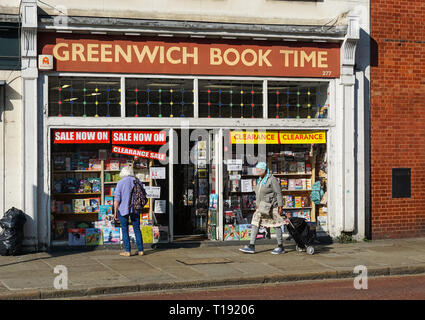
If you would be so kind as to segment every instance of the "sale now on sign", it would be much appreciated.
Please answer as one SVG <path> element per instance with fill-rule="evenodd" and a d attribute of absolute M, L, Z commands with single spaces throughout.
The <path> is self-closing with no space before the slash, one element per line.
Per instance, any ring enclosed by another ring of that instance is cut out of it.
<path fill-rule="evenodd" d="M 164 153 L 159 153 L 150 151 L 134 149 L 126 147 L 114 146 L 112 146 L 112 152 L 115 153 L 127 155 L 140 157 L 143 158 L 159 160 L 165 160 L 166 158 L 166 154 Z"/>
<path fill-rule="evenodd" d="M 92 143 L 94 144 L 109 143 L 110 141 L 109 131 L 105 130 L 68 130 L 54 130 L 54 143 L 59 144 L 83 144 Z"/>
<path fill-rule="evenodd" d="M 127 144 L 155 145 L 162 145 L 166 144 L 166 140 L 167 134 L 165 131 L 112 131 L 112 143 Z"/>

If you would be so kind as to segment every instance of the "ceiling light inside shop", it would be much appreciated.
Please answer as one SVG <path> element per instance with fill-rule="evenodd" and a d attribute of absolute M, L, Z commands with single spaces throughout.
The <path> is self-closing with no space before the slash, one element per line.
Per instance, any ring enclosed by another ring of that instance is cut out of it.
<path fill-rule="evenodd" d="M 62 85 L 61 88 L 67 88 L 71 86 L 70 84 L 64 84 L 66 85 Z"/>
<path fill-rule="evenodd" d="M 297 86 L 283 86 L 281 87 L 268 87 L 269 90 L 283 90 L 295 87 L 299 87 Z"/>
<path fill-rule="evenodd" d="M 163 87 L 171 87 L 182 86 L 182 84 L 177 84 L 161 83 L 149 83 L 151 84 L 147 84 L 147 86 Z"/>
<path fill-rule="evenodd" d="M 66 99 L 62 100 L 65 101 L 65 102 L 78 100 L 78 98 L 71 98 L 70 99 Z"/>
<path fill-rule="evenodd" d="M 204 86 L 204 88 L 237 88 L 240 86 L 234 85 L 208 85 Z"/>
<path fill-rule="evenodd" d="M 101 93 L 91 93 L 87 95 L 84 96 L 97 96 L 103 94 Z"/>
<path fill-rule="evenodd" d="M 117 81 L 87 81 L 86 84 L 101 85 L 119 85 L 119 82 Z"/>

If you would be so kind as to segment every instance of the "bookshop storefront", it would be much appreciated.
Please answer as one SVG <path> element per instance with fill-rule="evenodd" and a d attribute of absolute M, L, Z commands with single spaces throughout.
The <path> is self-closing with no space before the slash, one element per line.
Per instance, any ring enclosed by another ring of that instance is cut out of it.
<path fill-rule="evenodd" d="M 340 231 L 343 205 L 344 162 L 344 86 L 340 86 L 340 42 L 275 42 L 209 39 L 183 40 L 126 36 L 103 36 L 46 33 L 39 33 L 39 53 L 53 59 L 53 70 L 40 72 L 40 93 L 44 108 L 43 125 L 44 201 L 48 203 L 49 245 L 95 245 L 120 242 L 120 227 L 111 221 L 111 207 L 120 170 L 127 165 L 132 166 L 137 177 L 145 184 L 149 200 L 141 217 L 142 233 L 146 243 L 200 240 L 224 241 L 249 239 L 250 222 L 255 204 L 253 168 L 258 161 L 267 161 L 270 170 L 280 181 L 285 202 L 284 210 L 316 224 L 317 230 L 334 235 Z M 312 201 L 311 191 L 316 184 L 323 193 L 318 201 Z M 263 230 L 258 237 L 269 237 L 273 230 Z"/>

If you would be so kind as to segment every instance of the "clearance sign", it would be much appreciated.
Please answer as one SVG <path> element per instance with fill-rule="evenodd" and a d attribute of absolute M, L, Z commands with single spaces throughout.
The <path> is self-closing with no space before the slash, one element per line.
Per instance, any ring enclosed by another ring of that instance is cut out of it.
<path fill-rule="evenodd" d="M 53 55 L 57 71 L 162 74 L 230 75 L 263 76 L 276 76 L 338 78 L 340 71 L 340 45 L 336 43 L 282 42 L 234 41 L 198 39 L 197 41 L 177 41 L 172 39 L 120 36 L 64 35 L 57 39 L 57 34 L 47 33 L 39 33 L 39 54 L 48 55 Z"/>
<path fill-rule="evenodd" d="M 231 131 L 230 134 L 230 143 L 233 144 L 322 144 L 326 143 L 326 131 L 269 131 L 265 132 L 247 131 Z"/>

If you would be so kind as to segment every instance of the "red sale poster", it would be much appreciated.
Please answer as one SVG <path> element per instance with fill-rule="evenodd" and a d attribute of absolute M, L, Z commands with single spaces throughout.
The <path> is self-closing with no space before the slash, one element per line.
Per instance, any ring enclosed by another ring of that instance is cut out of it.
<path fill-rule="evenodd" d="M 166 144 L 167 135 L 166 131 L 112 131 L 112 143 L 122 144 L 145 145 L 162 145 Z"/>
<path fill-rule="evenodd" d="M 116 146 L 112 146 L 112 152 L 126 155 L 135 156 L 143 158 L 159 160 L 165 160 L 166 158 L 166 154 L 164 153 L 159 153 L 145 150 L 141 150 L 124 147 Z"/>
<path fill-rule="evenodd" d="M 109 131 L 105 130 L 81 130 L 66 129 L 62 130 L 54 130 L 53 134 L 54 136 L 54 144 L 87 144 L 89 143 L 94 144 L 109 143 L 110 142 Z"/>

